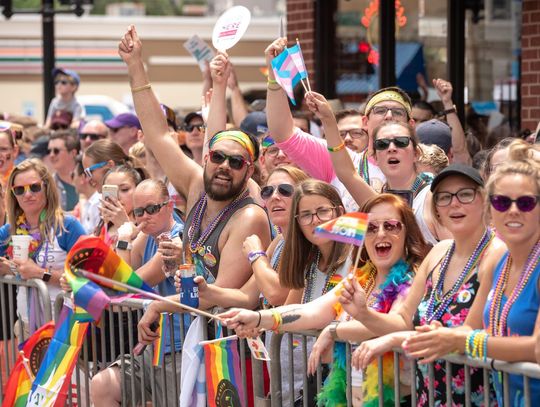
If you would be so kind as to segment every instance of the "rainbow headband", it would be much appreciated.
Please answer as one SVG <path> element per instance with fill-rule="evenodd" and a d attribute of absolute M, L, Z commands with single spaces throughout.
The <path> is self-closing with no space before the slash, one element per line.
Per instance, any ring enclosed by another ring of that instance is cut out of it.
<path fill-rule="evenodd" d="M 235 130 L 228 131 L 223 131 L 216 134 L 212 137 L 209 143 L 210 150 L 218 142 L 224 140 L 231 140 L 236 142 L 240 144 L 243 148 L 247 150 L 253 163 L 255 160 L 255 148 L 251 140 L 247 134 L 241 131 Z"/>
<path fill-rule="evenodd" d="M 394 101 L 402 105 L 406 110 L 410 117 L 412 110 L 410 104 L 397 92 L 391 90 L 387 90 L 377 94 L 372 97 L 367 104 L 365 110 L 365 115 L 367 116 L 373 107 L 377 104 L 384 101 Z"/>

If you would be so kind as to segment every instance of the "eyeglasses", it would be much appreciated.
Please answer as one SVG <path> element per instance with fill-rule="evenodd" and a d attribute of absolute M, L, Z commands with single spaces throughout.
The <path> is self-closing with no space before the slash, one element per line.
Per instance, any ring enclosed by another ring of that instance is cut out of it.
<path fill-rule="evenodd" d="M 512 204 L 512 203 L 516 203 L 517 208 L 522 212 L 529 212 L 533 210 L 536 206 L 540 200 L 540 196 L 535 196 L 531 195 L 521 196 L 515 199 L 509 197 L 504 195 L 490 195 L 489 199 L 491 204 L 493 208 L 500 212 L 505 212 L 509 210 Z"/>
<path fill-rule="evenodd" d="M 273 146 L 269 147 L 265 150 L 264 155 L 269 157 L 273 158 L 277 157 L 282 150 L 278 147 L 276 146 Z"/>
<path fill-rule="evenodd" d="M 135 208 L 133 209 L 133 213 L 135 217 L 142 217 L 145 211 L 148 215 L 152 215 L 158 213 L 161 209 L 162 207 L 166 206 L 169 202 L 170 201 L 165 201 L 165 202 L 158 204 L 154 204 L 148 205 L 145 207 L 141 207 Z"/>
<path fill-rule="evenodd" d="M 386 116 L 387 112 L 391 111 L 393 117 L 400 119 L 405 119 L 409 116 L 408 115 L 407 111 L 403 108 L 395 107 L 379 106 L 375 106 L 371 111 L 374 115 L 382 117 Z"/>
<path fill-rule="evenodd" d="M 29 191 L 33 194 L 38 193 L 42 191 L 43 183 L 44 182 L 40 182 L 38 183 L 34 183 L 25 185 L 15 186 L 11 188 L 15 196 L 21 196 L 25 194 L 25 193 Z"/>
<path fill-rule="evenodd" d="M 340 136 L 344 139 L 348 134 L 353 139 L 359 139 L 363 138 L 367 136 L 367 133 L 362 129 L 352 129 L 348 130 L 344 130 L 339 132 Z"/>
<path fill-rule="evenodd" d="M 311 225 L 313 222 L 315 216 L 322 222 L 330 220 L 334 218 L 334 211 L 335 207 L 320 207 L 315 212 L 303 213 L 294 216 L 297 218 L 299 225 L 304 226 Z"/>
<path fill-rule="evenodd" d="M 439 192 L 435 193 L 433 197 L 436 206 L 441 207 L 445 207 L 450 205 L 454 196 L 456 197 L 458 201 L 462 204 L 468 204 L 474 201 L 476 196 L 477 188 L 462 188 L 455 193 L 445 192 Z"/>
<path fill-rule="evenodd" d="M 64 85 L 73 84 L 73 82 L 72 81 L 64 80 L 55 80 L 54 83 L 56 85 L 60 84 Z"/>
<path fill-rule="evenodd" d="M 202 124 L 197 124 L 195 125 L 187 125 L 185 126 L 185 130 L 188 132 L 192 132 L 195 128 L 199 131 L 204 131 L 202 130 L 206 129 L 206 125 Z"/>
<path fill-rule="evenodd" d="M 376 235 L 380 230 L 382 226 L 384 232 L 395 235 L 397 235 L 401 232 L 403 228 L 403 224 L 398 220 L 389 219 L 391 220 L 385 220 L 381 222 L 371 221 L 368 224 L 366 234 L 369 235 Z"/>
<path fill-rule="evenodd" d="M 260 194 L 261 198 L 265 201 L 269 199 L 273 196 L 275 191 L 280 195 L 284 197 L 291 197 L 294 192 L 294 187 L 289 184 L 280 184 L 277 186 L 268 185 L 262 188 Z"/>
<path fill-rule="evenodd" d="M 383 138 L 374 140 L 374 146 L 375 150 L 381 151 L 385 150 L 389 148 L 392 141 L 396 147 L 404 149 L 409 146 L 411 139 L 410 137 L 403 136 L 399 136 L 394 138 Z"/>
<path fill-rule="evenodd" d="M 94 171 L 107 165 L 107 161 L 105 161 L 93 165 L 84 169 L 84 173 L 86 177 L 91 178 L 92 178 L 93 172 Z"/>
<path fill-rule="evenodd" d="M 51 149 L 47 149 L 47 154 L 50 155 L 52 154 L 57 155 L 61 153 L 59 152 L 66 151 L 65 149 L 55 148 L 49 148 Z"/>
<path fill-rule="evenodd" d="M 220 151 L 214 150 L 209 152 L 209 157 L 211 162 L 219 165 L 223 163 L 228 160 L 230 168 L 236 170 L 242 169 L 246 165 L 248 166 L 252 164 L 243 157 L 239 155 L 228 155 Z"/>
<path fill-rule="evenodd" d="M 91 141 L 96 141 L 106 137 L 106 135 L 90 133 L 80 133 L 79 136 L 80 140 L 84 140 L 88 138 L 90 138 Z"/>

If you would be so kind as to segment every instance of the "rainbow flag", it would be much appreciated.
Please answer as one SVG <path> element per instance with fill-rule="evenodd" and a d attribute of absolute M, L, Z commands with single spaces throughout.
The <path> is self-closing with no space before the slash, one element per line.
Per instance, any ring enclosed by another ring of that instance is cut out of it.
<path fill-rule="evenodd" d="M 159 332 L 160 336 L 154 340 L 153 366 L 163 366 L 164 351 L 166 346 L 167 332 L 169 328 L 169 320 L 168 313 L 161 313 L 159 321 Z"/>
<path fill-rule="evenodd" d="M 318 235 L 333 240 L 358 246 L 362 246 L 365 236 L 368 223 L 368 214 L 359 212 L 351 212 L 329 221 L 316 227 L 315 232 Z"/>
<path fill-rule="evenodd" d="M 18 356 L 15 364 L 7 382 L 2 407 L 23 407 L 27 405 L 27 401 L 32 385 L 33 378 L 29 374 L 35 375 L 38 367 L 28 362 L 31 360 L 39 360 L 39 355 L 48 347 L 53 335 L 55 325 L 52 321 L 45 324 L 31 335 L 26 341 L 19 345 L 19 348 L 23 353 Z"/>
<path fill-rule="evenodd" d="M 122 258 L 118 256 L 102 238 L 93 236 L 81 236 L 67 255 L 65 266 L 66 279 L 72 288 L 75 300 L 75 304 L 83 309 L 98 322 L 103 310 L 110 301 L 109 297 L 98 284 L 76 274 L 77 269 L 82 269 L 92 273 L 98 274 L 149 292 L 153 292 L 152 288 L 143 281 Z M 126 290 L 116 285 L 112 285 L 108 288 L 125 293 Z M 77 315 L 83 315 L 76 311 Z"/>
<path fill-rule="evenodd" d="M 208 404 L 211 407 L 228 406 L 237 406 L 244 407 L 244 393 L 240 368 L 240 360 L 237 343 L 239 339 L 235 336 L 218 339 L 217 340 L 200 342 L 204 349 L 205 359 L 207 388 Z"/>
<path fill-rule="evenodd" d="M 64 406 L 68 395 L 71 391 L 71 378 L 89 323 L 87 322 L 81 322 L 75 319 L 73 310 L 67 302 L 65 302 L 58 321 L 57 326 L 44 358 L 37 373 L 30 392 L 28 396 L 28 405 L 41 407 Z"/>

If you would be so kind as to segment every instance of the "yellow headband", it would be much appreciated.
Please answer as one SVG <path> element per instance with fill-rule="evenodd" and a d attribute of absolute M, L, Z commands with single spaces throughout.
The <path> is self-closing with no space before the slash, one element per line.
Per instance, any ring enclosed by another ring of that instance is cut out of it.
<path fill-rule="evenodd" d="M 248 135 L 241 131 L 235 130 L 225 131 L 220 132 L 213 136 L 209 143 L 210 150 L 218 141 L 225 140 L 231 140 L 236 142 L 240 144 L 243 148 L 247 150 L 253 163 L 255 160 L 255 148 L 251 140 Z"/>
<path fill-rule="evenodd" d="M 406 110 L 409 116 L 411 115 L 411 107 L 409 103 L 397 92 L 389 90 L 377 94 L 370 99 L 366 106 L 365 111 L 365 115 L 367 116 L 375 105 L 381 102 L 386 101 L 394 101 L 402 105 Z"/>

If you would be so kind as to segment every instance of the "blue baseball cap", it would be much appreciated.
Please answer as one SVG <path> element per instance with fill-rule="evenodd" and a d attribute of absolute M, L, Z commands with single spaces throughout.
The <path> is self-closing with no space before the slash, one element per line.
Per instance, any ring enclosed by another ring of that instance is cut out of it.
<path fill-rule="evenodd" d="M 76 84 L 79 85 L 80 83 L 80 78 L 78 74 L 75 71 L 67 69 L 61 68 L 54 68 L 52 72 L 53 77 L 54 79 L 57 75 L 62 74 L 71 77 Z"/>
<path fill-rule="evenodd" d="M 131 113 L 122 113 L 109 120 L 105 121 L 105 125 L 109 128 L 114 129 L 118 129 L 124 127 L 136 127 L 141 130 L 141 126 L 138 117 Z"/>

